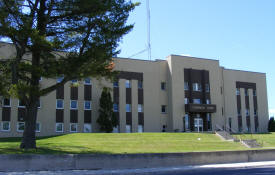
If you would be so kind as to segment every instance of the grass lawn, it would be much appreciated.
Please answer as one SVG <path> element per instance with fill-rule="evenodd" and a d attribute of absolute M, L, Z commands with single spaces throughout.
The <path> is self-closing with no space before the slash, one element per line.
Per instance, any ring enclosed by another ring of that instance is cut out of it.
<path fill-rule="evenodd" d="M 112 133 L 108 134 L 98 133 L 77 133 L 75 134 L 68 134 L 66 135 L 38 138 L 37 143 L 38 150 L 25 152 L 19 149 L 18 150 L 21 138 L 0 138 L 0 154 L 28 153 L 51 154 L 65 154 L 70 153 L 74 154 L 97 153 L 99 154 L 104 153 L 108 154 L 125 153 L 160 153 L 183 152 L 213 151 L 230 150 L 242 150 L 247 149 L 239 143 L 224 141 L 214 134 L 204 133 L 198 134 L 200 133 L 132 133 L 128 134 L 124 133 L 118 134 Z"/>
<path fill-rule="evenodd" d="M 258 143 L 262 144 L 263 148 L 275 148 L 275 132 L 271 133 L 259 134 L 248 134 L 238 135 L 234 135 L 234 137 L 240 138 L 244 140 L 245 139 L 256 139 Z"/>

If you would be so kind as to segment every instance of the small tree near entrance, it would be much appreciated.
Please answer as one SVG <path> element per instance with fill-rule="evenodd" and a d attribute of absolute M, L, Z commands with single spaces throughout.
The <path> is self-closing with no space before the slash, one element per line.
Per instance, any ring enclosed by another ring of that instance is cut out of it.
<path fill-rule="evenodd" d="M 113 127 L 115 127 L 118 125 L 118 121 L 114 114 L 113 109 L 113 103 L 111 97 L 110 91 L 108 88 L 104 87 L 100 98 L 100 103 L 99 116 L 97 120 L 97 122 L 100 126 L 100 129 L 101 131 L 109 133 L 113 131 Z"/>

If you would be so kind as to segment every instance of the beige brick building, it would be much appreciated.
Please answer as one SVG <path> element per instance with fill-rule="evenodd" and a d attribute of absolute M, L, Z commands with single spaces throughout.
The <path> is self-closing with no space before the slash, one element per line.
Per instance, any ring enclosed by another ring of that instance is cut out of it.
<path fill-rule="evenodd" d="M 267 132 L 268 117 L 268 111 L 266 81 L 266 77 L 265 73 L 260 73 L 227 69 L 220 66 L 218 60 L 214 60 L 183 56 L 171 55 L 164 60 L 147 61 L 143 60 L 120 58 L 115 58 L 115 69 L 120 71 L 117 82 L 110 82 L 103 80 L 98 80 L 92 77 L 78 82 L 79 86 L 74 88 L 71 84 L 75 82 L 69 82 L 57 90 L 40 99 L 40 107 L 38 112 L 37 127 L 37 136 L 53 135 L 76 132 L 99 132 L 99 127 L 96 121 L 98 116 L 99 100 L 102 90 L 104 86 L 111 88 L 113 97 L 115 113 L 119 120 L 119 126 L 114 128 L 114 132 L 171 132 L 175 131 L 182 132 L 200 132 L 213 131 L 218 128 L 222 128 L 236 132 Z M 4 99 L 0 111 L 0 137 L 8 137 L 21 136 L 24 126 L 24 120 L 25 110 L 24 105 L 16 99 Z M 3 44 L 2 42 L 0 49 L 0 58 L 4 58 L 9 56 L 13 53 L 11 45 Z M 49 79 L 41 78 L 41 87 L 56 83 L 61 78 L 53 79 Z"/>

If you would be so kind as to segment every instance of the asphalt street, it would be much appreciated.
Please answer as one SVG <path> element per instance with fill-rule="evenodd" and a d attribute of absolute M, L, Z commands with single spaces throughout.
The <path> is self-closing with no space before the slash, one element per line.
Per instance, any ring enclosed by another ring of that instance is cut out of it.
<path fill-rule="evenodd" d="M 208 165 L 194 166 L 175 167 L 155 168 L 135 169 L 115 170 L 79 170 L 57 171 L 44 171 L 22 172 L 0 172 L 0 175 L 275 175 L 275 161 L 271 161 L 267 162 L 257 162 L 245 163 L 223 164 Z"/>

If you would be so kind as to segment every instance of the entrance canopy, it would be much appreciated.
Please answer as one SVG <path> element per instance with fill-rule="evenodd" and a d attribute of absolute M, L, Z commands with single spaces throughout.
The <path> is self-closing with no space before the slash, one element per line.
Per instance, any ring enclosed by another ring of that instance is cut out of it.
<path fill-rule="evenodd" d="M 199 113 L 212 113 L 216 112 L 216 105 L 210 104 L 186 104 L 185 106 L 185 110 L 186 112 Z"/>

